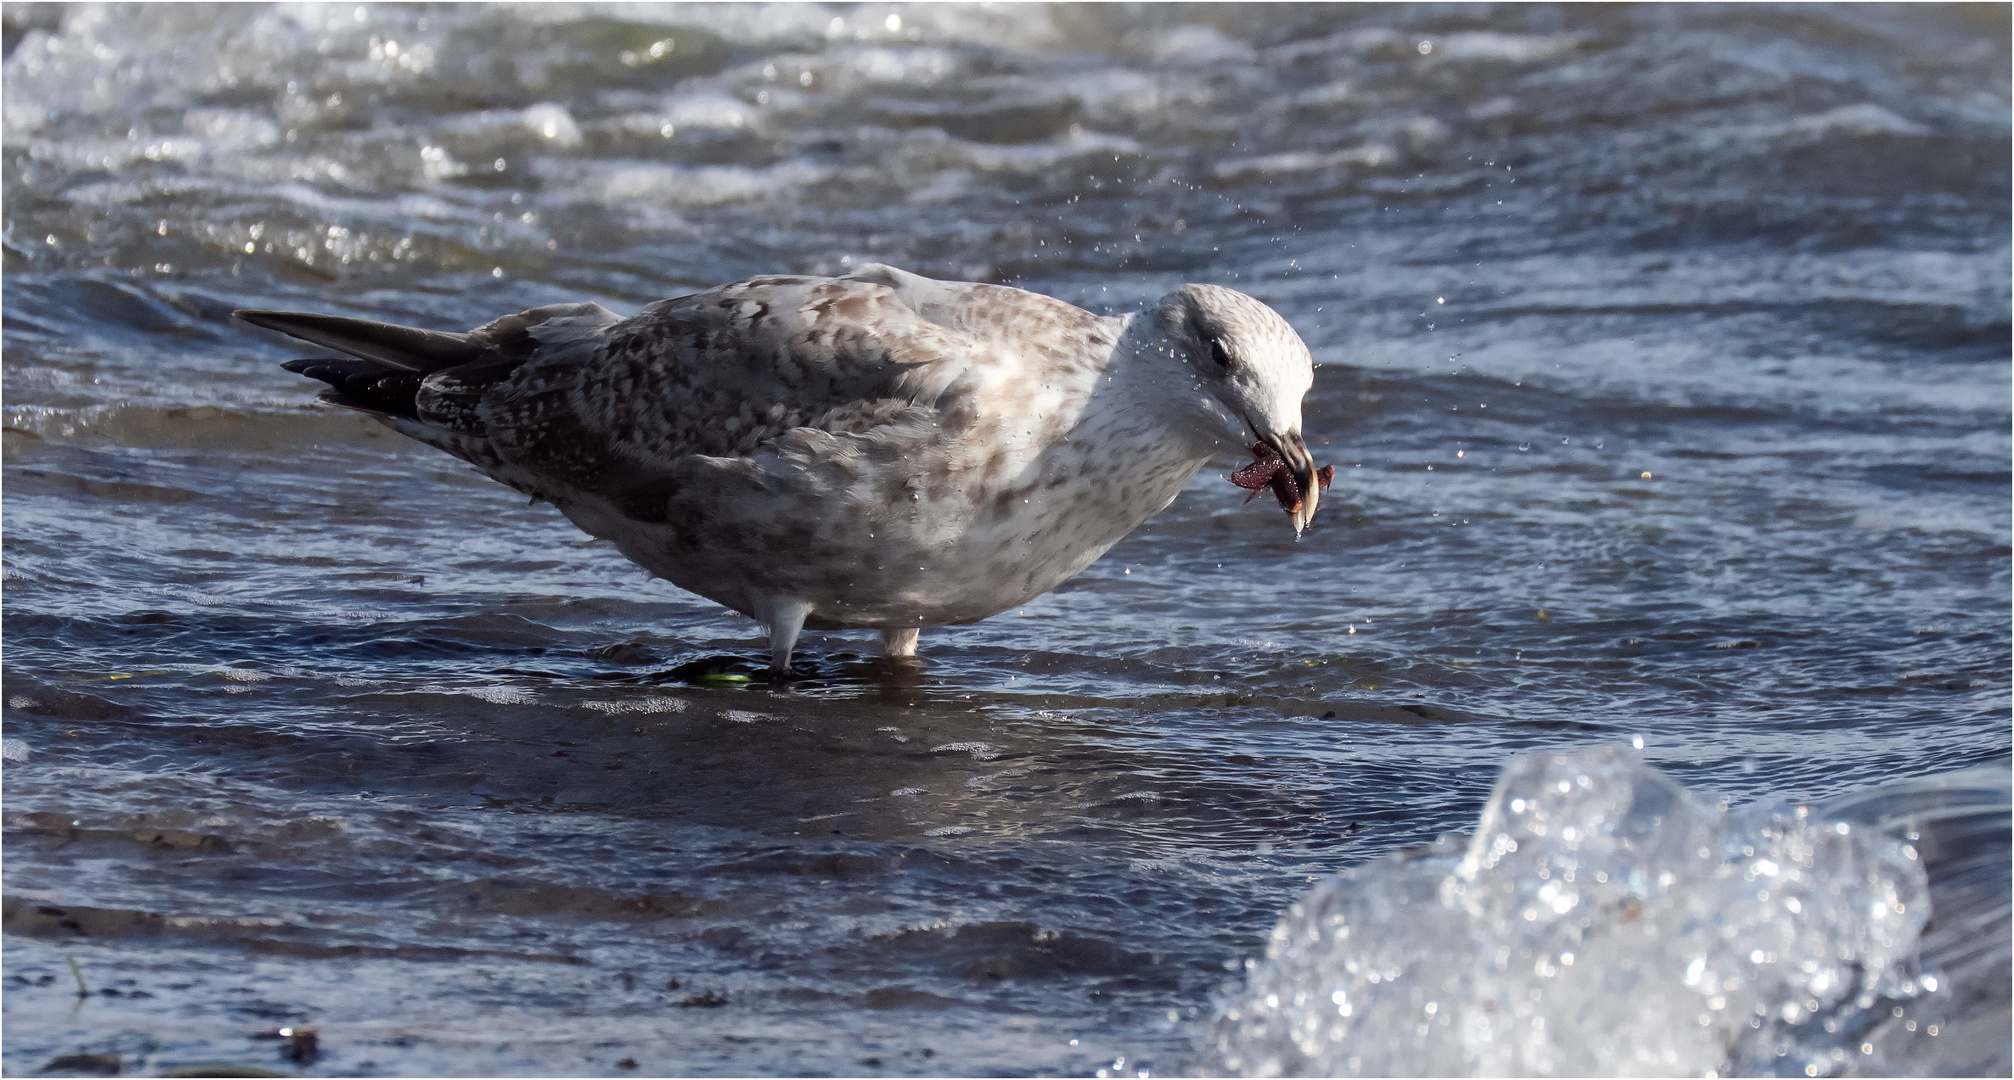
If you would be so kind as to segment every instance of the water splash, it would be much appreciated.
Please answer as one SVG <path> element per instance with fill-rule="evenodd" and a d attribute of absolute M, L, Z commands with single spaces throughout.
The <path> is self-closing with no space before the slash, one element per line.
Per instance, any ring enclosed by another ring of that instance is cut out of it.
<path fill-rule="evenodd" d="M 1754 805 L 1731 811 L 1651 769 L 1625 749 L 1523 758 L 1506 769 L 1472 836 L 1390 856 L 1331 879 L 1304 896 L 1275 927 L 1267 957 L 1218 1023 L 1213 1071 L 1249 1075 L 1833 1075 L 1849 1070 L 1880 1075 L 1950 1068 L 1991 1039 L 2006 1048 L 2006 1011 L 1956 1032 L 1925 1013 L 1952 1009 L 1948 988 L 1919 964 L 1919 947 L 1932 904 L 1917 828 L 1799 805 Z M 1997 791 L 2003 826 L 2008 779 L 2004 770 L 1985 770 L 1954 789 Z M 1966 918 L 1996 918 L 2004 941 L 2008 902 L 2003 888 L 1996 903 Z"/>

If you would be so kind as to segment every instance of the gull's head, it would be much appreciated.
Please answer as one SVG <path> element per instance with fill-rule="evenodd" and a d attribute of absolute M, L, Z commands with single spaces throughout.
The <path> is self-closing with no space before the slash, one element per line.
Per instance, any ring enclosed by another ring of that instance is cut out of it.
<path fill-rule="evenodd" d="M 1159 308 L 1160 322 L 1204 392 L 1202 403 L 1216 429 L 1210 436 L 1240 449 L 1258 440 L 1283 458 L 1302 494 L 1301 506 L 1292 512 L 1297 536 L 1313 518 L 1319 499 L 1316 468 L 1302 432 L 1301 403 L 1312 383 L 1312 354 L 1288 322 L 1266 304 L 1235 290 L 1211 284 L 1188 284 L 1163 298 Z"/>

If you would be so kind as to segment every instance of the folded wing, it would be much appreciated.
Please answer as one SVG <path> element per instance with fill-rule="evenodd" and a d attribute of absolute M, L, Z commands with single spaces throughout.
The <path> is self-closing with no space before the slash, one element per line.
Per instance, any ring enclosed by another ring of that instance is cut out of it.
<path fill-rule="evenodd" d="M 593 495 L 638 521 L 662 520 L 668 499 L 700 461 L 746 469 L 751 483 L 761 479 L 751 460 L 772 454 L 844 456 L 878 444 L 889 454 L 958 417 L 1013 409 L 997 399 L 1012 376 L 1037 368 L 1038 382 L 1090 386 L 1096 375 L 1082 364 L 1086 345 L 1115 335 L 1108 321 L 1060 301 L 1000 286 L 940 282 L 872 264 L 843 279 L 769 275 L 654 304 L 626 320 L 595 304 L 551 306 L 504 317 L 467 334 L 442 333 L 353 319 L 279 312 L 240 312 L 245 320 L 345 353 L 343 358 L 294 361 L 287 368 L 331 384 L 323 399 L 376 414 L 390 426 L 463 458 L 528 495 L 564 505 Z"/>

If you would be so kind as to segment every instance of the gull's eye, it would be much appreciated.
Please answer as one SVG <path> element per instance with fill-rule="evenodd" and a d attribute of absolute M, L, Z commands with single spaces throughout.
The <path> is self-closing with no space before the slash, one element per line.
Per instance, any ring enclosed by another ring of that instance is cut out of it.
<path fill-rule="evenodd" d="M 1228 370 L 1232 365 L 1231 358 L 1221 341 L 1212 337 L 1209 341 L 1212 358 L 1221 370 Z"/>

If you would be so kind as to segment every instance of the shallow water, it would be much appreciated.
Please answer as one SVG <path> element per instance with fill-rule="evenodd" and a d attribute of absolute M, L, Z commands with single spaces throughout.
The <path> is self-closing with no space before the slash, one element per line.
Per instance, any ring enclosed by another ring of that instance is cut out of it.
<path fill-rule="evenodd" d="M 202 1061 L 278 1062 L 262 1030 L 316 1024 L 329 1073 L 934 1073 L 1191 1071 L 1221 993 L 1311 879 L 1471 824 L 1510 755 L 1643 738 L 1645 759 L 1687 784 L 1740 799 L 1822 799 L 2009 754 L 2009 25 L 2005 7 L 392 7 L 6 8 L 4 127 L 6 1070 L 20 1073 L 79 1050 L 125 1054 L 128 1070 Z M 239 306 L 331 311 L 459 330 L 530 305 L 593 298 L 618 310 L 762 271 L 832 272 L 875 259 L 927 274 L 1015 283 L 1108 312 L 1135 310 L 1184 280 L 1230 283 L 1275 305 L 1321 363 L 1306 409 L 1311 441 L 1340 474 L 1307 538 L 1207 468 L 1178 502 L 1066 587 L 985 623 L 925 633 L 920 672 L 875 662 L 864 634 L 810 634 L 798 653 L 817 673 L 787 693 L 729 680 L 766 656 L 756 625 L 672 588 L 456 461 L 314 399 L 278 362 L 303 353 L 227 319 Z M 66 954 L 95 993 L 77 1000 Z"/>

